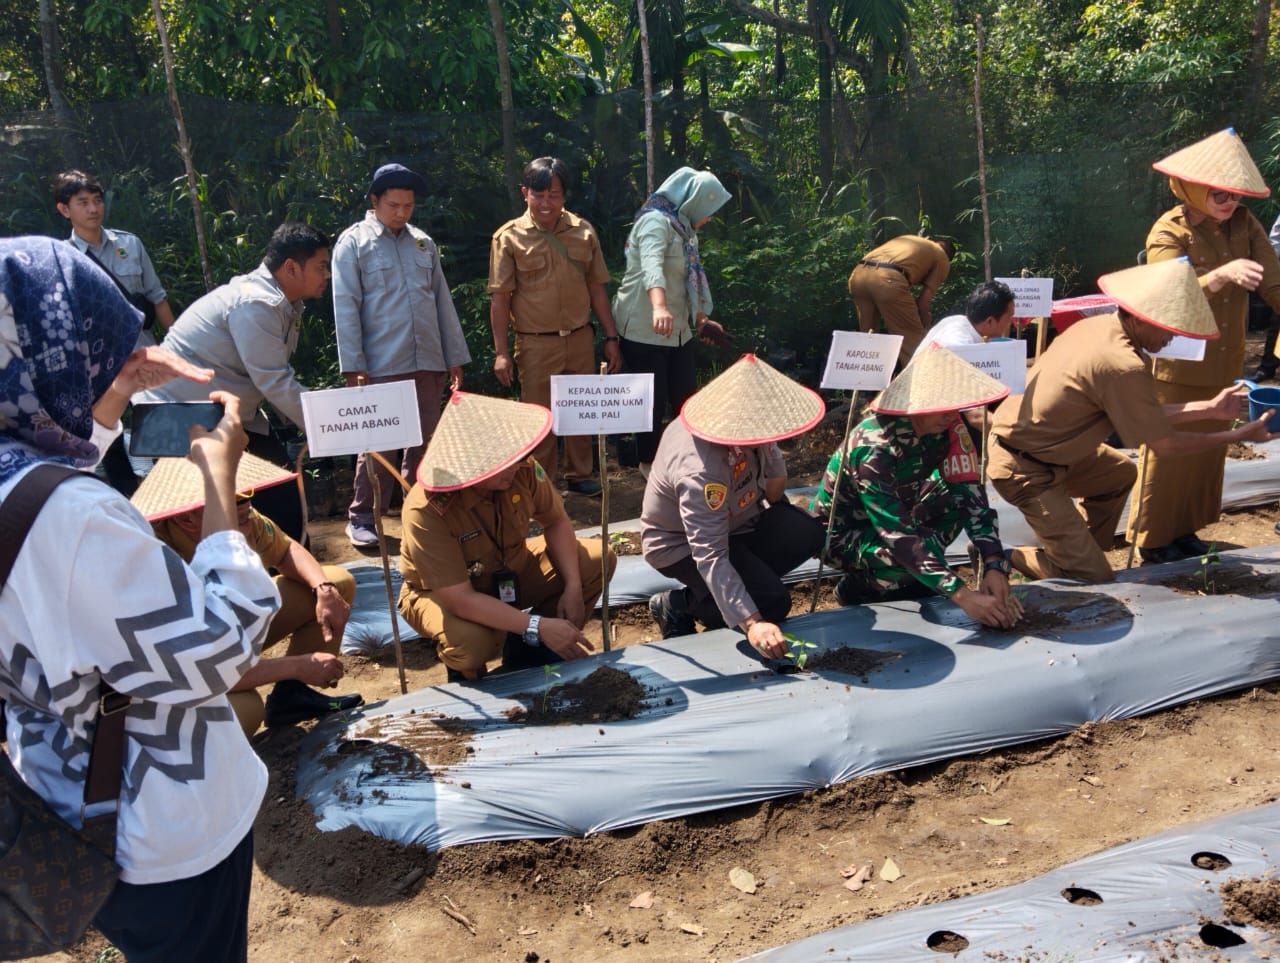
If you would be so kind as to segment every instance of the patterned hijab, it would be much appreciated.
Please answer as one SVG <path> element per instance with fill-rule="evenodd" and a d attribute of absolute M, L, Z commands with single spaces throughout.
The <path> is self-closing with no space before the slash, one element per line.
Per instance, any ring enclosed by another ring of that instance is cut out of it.
<path fill-rule="evenodd" d="M 695 321 L 699 313 L 712 315 L 713 303 L 705 272 L 700 262 L 694 225 L 711 216 L 730 199 L 729 193 L 713 173 L 682 167 L 667 178 L 636 213 L 637 220 L 646 213 L 655 211 L 666 217 L 682 239 L 687 265 L 686 285 L 692 317 Z"/>
<path fill-rule="evenodd" d="M 91 440 L 93 428 L 92 407 L 110 385 L 134 346 L 143 316 L 128 303 L 108 275 L 68 243 L 44 237 L 0 239 L 0 485 L 31 463 L 50 460 L 78 467 L 94 465 L 100 454 Z"/>

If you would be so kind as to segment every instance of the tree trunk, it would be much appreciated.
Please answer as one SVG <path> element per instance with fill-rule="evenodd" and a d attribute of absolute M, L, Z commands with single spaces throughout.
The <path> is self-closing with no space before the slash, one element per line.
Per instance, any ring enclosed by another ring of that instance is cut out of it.
<path fill-rule="evenodd" d="M 975 18 L 976 60 L 974 79 L 974 100 L 980 200 L 982 214 L 984 254 L 984 266 L 985 278 L 989 283 L 992 279 L 990 218 L 986 174 L 984 134 L 981 93 L 982 85 L 983 43 L 984 38 L 982 18 L 980 14 Z"/>
<path fill-rule="evenodd" d="M 161 46 L 169 99 L 177 130 L 180 150 L 186 172 L 189 198 L 192 204 L 194 224 L 206 291 L 212 290 L 214 285 L 204 228 L 202 204 L 200 197 L 199 180 L 194 165 L 190 143 L 177 92 L 172 50 L 169 39 L 160 0 L 150 0 Z"/>
<path fill-rule="evenodd" d="M 1255 0 L 1254 11 L 1254 21 L 1251 33 L 1249 62 L 1247 75 L 1248 79 L 1244 116 L 1251 127 L 1260 119 L 1260 112 L 1265 96 L 1265 75 L 1272 4 L 1270 0 Z"/>
<path fill-rule="evenodd" d="M 832 76 L 833 66 L 827 26 L 829 19 L 829 0 L 808 0 L 808 21 L 815 31 L 815 42 L 818 73 L 818 129 L 819 177 L 824 191 L 832 185 L 834 168 L 834 143 L 832 119 Z"/>
<path fill-rule="evenodd" d="M 337 56 L 342 49 L 343 41 L 341 13 L 339 0 L 325 0 L 325 13 L 328 47 L 331 56 Z M 342 103 L 343 87 L 341 81 L 335 81 L 335 88 L 327 92 L 336 105 Z"/>
<path fill-rule="evenodd" d="M 646 195 L 652 194 L 655 188 L 655 156 L 653 110 L 653 90 L 648 28 L 644 0 L 637 0 L 637 9 L 643 70 L 643 80 L 645 119 L 646 165 Z"/>
<path fill-rule="evenodd" d="M 516 155 L 514 124 L 514 107 L 510 58 L 500 0 L 489 0 L 489 10 L 497 55 L 501 93 L 501 122 L 505 179 L 512 212 L 517 213 L 521 206 L 521 197 L 519 189 L 519 170 Z M 567 189 L 568 185 L 561 185 Z"/>
<path fill-rule="evenodd" d="M 43 65 L 50 106 L 52 107 L 62 143 L 63 164 L 67 167 L 85 167 L 85 163 L 74 115 L 62 92 L 63 76 L 61 64 L 60 39 L 52 0 L 39 0 L 38 9 Z"/>

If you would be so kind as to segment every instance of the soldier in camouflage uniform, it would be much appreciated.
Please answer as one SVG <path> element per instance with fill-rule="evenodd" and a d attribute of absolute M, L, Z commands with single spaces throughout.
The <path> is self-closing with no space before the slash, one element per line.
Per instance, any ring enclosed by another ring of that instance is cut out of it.
<path fill-rule="evenodd" d="M 870 411 L 832 458 L 811 509 L 828 517 L 833 493 L 838 494 L 826 562 L 846 572 L 835 591 L 842 605 L 941 595 L 952 600 L 973 619 L 990 626 L 1011 627 L 1018 617 L 1017 602 L 1009 596 L 1008 565 L 997 531 L 996 513 L 988 503 L 969 436 L 959 415 L 960 410 L 994 401 L 1007 394 L 1006 388 L 938 345 L 917 355 L 899 377 L 870 404 Z M 946 547 L 966 530 L 985 561 L 980 591 L 970 590 L 945 562 Z"/>

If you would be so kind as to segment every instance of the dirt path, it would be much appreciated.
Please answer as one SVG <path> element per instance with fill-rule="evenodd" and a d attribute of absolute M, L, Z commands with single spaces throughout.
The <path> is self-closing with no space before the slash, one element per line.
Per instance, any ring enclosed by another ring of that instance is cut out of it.
<path fill-rule="evenodd" d="M 725 961 L 858 920 L 1011 884 L 1093 852 L 1191 821 L 1270 801 L 1280 793 L 1280 759 L 1273 733 L 1280 686 L 1270 685 L 1140 719 L 1088 726 L 1068 736 L 1020 748 L 864 778 L 828 790 L 581 839 L 475 845 L 432 853 L 385 842 L 355 829 L 320 834 L 308 809 L 292 797 L 298 728 L 262 732 L 254 743 L 272 771 L 272 782 L 256 826 L 256 867 L 251 909 L 250 959 L 318 963 L 429 960 L 524 961 Z M 1202 535 L 1222 548 L 1274 543 L 1275 507 L 1226 516 Z M 375 658 L 349 658 L 346 686 L 372 700 L 398 693 L 394 659 L 389 651 Z M 405 646 L 410 689 L 445 681 L 430 645 L 417 641 Z M 616 613 L 620 645 L 643 643 L 656 635 L 646 609 L 635 606 Z M 316 524 L 313 550 L 325 560 L 353 558 L 337 519 Z M 638 516 L 638 480 L 628 471 L 615 479 L 612 517 Z M 114 958 L 95 935 L 71 953 L 50 959 L 103 963 Z M 841 871 L 870 864 L 873 878 L 855 893 L 846 888 Z M 588 524 L 599 503 L 572 495 L 568 507 L 579 523 Z M 754 874 L 758 890 L 749 896 L 729 883 L 735 867 Z M 888 857 L 904 874 L 891 884 L 877 875 Z M 820 453 L 796 453 L 810 476 L 822 462 Z M 398 519 L 387 520 L 388 535 L 398 535 Z M 1010 820 L 1004 825 L 986 825 L 982 817 Z M 1112 561 L 1123 567 L 1126 552 L 1117 550 Z"/>

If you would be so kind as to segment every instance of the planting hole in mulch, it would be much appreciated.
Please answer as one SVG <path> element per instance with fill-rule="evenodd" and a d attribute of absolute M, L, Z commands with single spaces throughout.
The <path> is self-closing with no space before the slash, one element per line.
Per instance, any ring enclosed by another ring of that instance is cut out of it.
<path fill-rule="evenodd" d="M 1103 900 L 1099 894 L 1087 888 L 1071 886 L 1063 889 L 1060 894 L 1067 901 L 1074 905 L 1085 906 L 1093 906 L 1102 904 Z"/>
<path fill-rule="evenodd" d="M 965 937 L 950 931 L 936 931 L 928 936 L 926 944 L 929 949 L 940 953 L 957 953 L 969 948 L 969 941 Z"/>
<path fill-rule="evenodd" d="M 1054 590 L 1035 585 L 1015 586 L 1025 614 L 1010 630 L 989 629 L 988 631 L 1021 634 L 1053 634 L 1059 630 L 1098 629 L 1115 623 L 1132 619 L 1132 613 L 1121 601 L 1102 593 L 1058 589 Z"/>
<path fill-rule="evenodd" d="M 1280 591 L 1280 576 L 1255 572 L 1249 566 L 1233 562 L 1218 561 L 1206 566 L 1201 565 L 1195 572 L 1174 577 L 1164 580 L 1164 584 L 1180 594 L 1204 596 L 1215 595 L 1230 595 L 1253 596 L 1273 594 Z"/>
<path fill-rule="evenodd" d="M 863 677 L 902 657 L 903 652 L 893 650 L 881 651 L 848 646 L 831 649 L 825 649 L 809 657 L 806 662 L 805 668 L 809 670 L 824 670 L 849 675 Z"/>
<path fill-rule="evenodd" d="M 645 700 L 648 691 L 636 679 L 626 672 L 607 666 L 601 666 L 579 682 L 561 684 L 555 675 L 547 675 L 547 687 L 540 691 L 516 693 L 514 697 L 525 703 L 524 707 L 507 710 L 506 715 L 512 722 L 534 725 L 547 725 L 608 722 L 630 719 L 650 706 Z"/>
<path fill-rule="evenodd" d="M 1223 855 L 1206 851 L 1194 854 L 1191 860 L 1192 864 L 1199 868 L 1217 872 L 1227 868 L 1232 865 L 1230 860 Z"/>
<path fill-rule="evenodd" d="M 1227 458 L 1231 459 L 1244 461 L 1265 459 L 1266 456 L 1257 451 L 1253 445 L 1246 443 L 1237 442 L 1227 445 Z"/>
<path fill-rule="evenodd" d="M 608 538 L 609 545 L 616 556 L 636 556 L 642 554 L 640 533 L 636 531 L 610 531 Z"/>
<path fill-rule="evenodd" d="M 424 713 L 410 713 L 393 716 L 385 716 L 359 722 L 350 730 L 348 739 L 339 744 L 338 753 L 362 751 L 370 753 L 373 767 L 379 774 L 410 774 L 421 770 L 413 768 L 410 758 L 439 769 L 458 764 L 472 752 L 470 744 L 474 731 L 471 725 L 459 719 Z M 401 749 L 404 755 L 392 757 L 378 749 Z"/>
<path fill-rule="evenodd" d="M 1219 889 L 1225 916 L 1233 924 L 1254 926 L 1272 933 L 1280 933 L 1280 879 L 1235 879 L 1224 882 Z"/>

